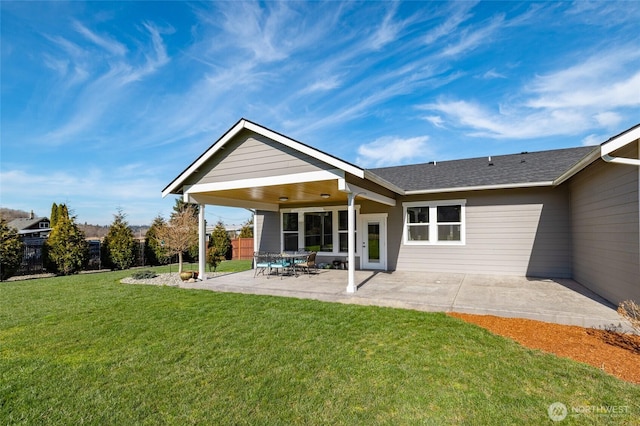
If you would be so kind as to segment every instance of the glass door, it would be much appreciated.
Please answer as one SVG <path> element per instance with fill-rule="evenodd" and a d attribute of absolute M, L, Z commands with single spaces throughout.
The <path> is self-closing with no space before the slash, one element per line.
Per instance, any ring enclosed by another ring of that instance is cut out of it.
<path fill-rule="evenodd" d="M 362 254 L 362 269 L 373 269 L 386 270 L 386 215 L 380 215 L 368 214 L 366 215 L 361 215 L 364 233 L 362 243 L 363 247 Z"/>

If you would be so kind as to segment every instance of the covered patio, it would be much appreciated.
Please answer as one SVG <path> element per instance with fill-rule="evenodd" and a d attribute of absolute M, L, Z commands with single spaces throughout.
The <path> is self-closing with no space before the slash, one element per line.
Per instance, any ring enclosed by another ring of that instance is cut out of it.
<path fill-rule="evenodd" d="M 340 276 L 347 293 L 356 293 L 356 269 L 386 270 L 386 243 L 384 239 L 386 234 L 386 214 L 371 214 L 367 223 L 362 216 L 356 219 L 357 209 L 356 200 L 383 206 L 396 206 L 394 186 L 383 181 L 363 169 L 249 121 L 242 119 L 228 131 L 163 190 L 163 197 L 172 194 L 182 196 L 185 202 L 199 204 L 199 277 L 206 279 L 206 234 L 205 211 L 207 205 L 243 208 L 254 212 L 254 252 L 267 252 L 278 253 L 301 250 L 318 252 L 318 262 L 338 260 L 347 267 L 347 273 Z M 306 239 L 305 219 L 310 213 L 323 214 L 318 243 Z M 375 228 L 370 237 L 364 231 L 356 232 L 357 226 L 367 229 L 371 222 Z M 376 259 L 370 259 L 369 242 L 376 253 Z M 294 223 L 295 233 L 286 228 L 288 223 Z M 288 215 L 294 216 L 293 221 L 288 221 Z"/>
<path fill-rule="evenodd" d="M 201 289 L 224 292 L 291 297 L 341 303 L 382 306 L 436 312 L 455 312 L 525 318 L 561 324 L 588 327 L 597 327 L 621 324 L 621 319 L 612 304 L 570 279 L 539 279 L 511 276 L 480 275 L 441 273 L 423 273 L 368 271 L 359 270 L 354 272 L 357 293 L 348 293 L 343 286 L 349 272 L 344 270 L 324 269 L 315 274 L 283 277 L 258 275 L 255 279 L 251 271 L 214 276 L 199 282 L 180 284 L 184 288 Z"/>

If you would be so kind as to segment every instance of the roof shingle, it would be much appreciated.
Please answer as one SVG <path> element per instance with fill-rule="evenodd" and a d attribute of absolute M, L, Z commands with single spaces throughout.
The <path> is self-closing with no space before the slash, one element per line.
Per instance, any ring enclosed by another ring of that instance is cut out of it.
<path fill-rule="evenodd" d="M 460 188 L 502 185 L 518 185 L 532 183 L 552 182 L 589 154 L 598 147 L 589 146 L 572 148 L 468 159 L 426 163 L 402 166 L 371 169 L 368 171 L 407 191 L 427 191 Z"/>

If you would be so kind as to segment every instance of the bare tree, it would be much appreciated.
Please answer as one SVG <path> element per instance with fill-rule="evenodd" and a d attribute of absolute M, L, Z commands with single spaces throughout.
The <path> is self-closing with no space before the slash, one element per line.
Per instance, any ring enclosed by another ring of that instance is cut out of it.
<path fill-rule="evenodd" d="M 189 205 L 181 211 L 174 213 L 169 221 L 158 228 L 156 236 L 156 240 L 161 244 L 166 251 L 167 255 L 171 256 L 177 254 L 179 259 L 179 272 L 183 272 L 183 254 L 191 248 L 198 244 L 198 220 L 194 212 L 193 206 Z"/>

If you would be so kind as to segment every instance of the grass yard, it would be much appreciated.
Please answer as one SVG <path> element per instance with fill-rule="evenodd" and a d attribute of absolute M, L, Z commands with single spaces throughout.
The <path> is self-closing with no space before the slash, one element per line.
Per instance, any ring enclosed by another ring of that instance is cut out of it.
<path fill-rule="evenodd" d="M 16 282 L 0 283 L 0 424 L 361 424 L 533 424 L 552 424 L 546 411 L 551 403 L 561 402 L 570 408 L 569 417 L 559 424 L 638 424 L 640 413 L 640 386 L 625 383 L 589 366 L 528 349 L 479 328 L 443 314 L 263 296 L 217 293 L 206 291 L 118 283 L 133 271 L 124 271 Z M 593 407 L 616 407 L 617 415 L 599 413 Z M 572 416 L 572 406 L 582 413 Z"/>

